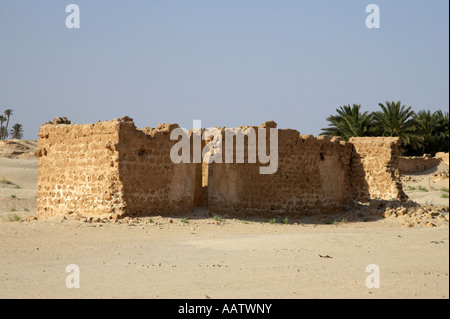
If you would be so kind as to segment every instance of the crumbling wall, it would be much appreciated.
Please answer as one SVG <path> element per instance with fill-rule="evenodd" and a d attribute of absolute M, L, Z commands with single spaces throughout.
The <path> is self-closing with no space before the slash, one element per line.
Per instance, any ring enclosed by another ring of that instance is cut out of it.
<path fill-rule="evenodd" d="M 441 162 L 441 159 L 434 157 L 429 156 L 417 157 L 412 157 L 400 156 L 399 161 L 399 170 L 401 174 L 409 174 L 421 172 L 435 167 Z"/>
<path fill-rule="evenodd" d="M 133 216 L 146 215 L 174 215 L 190 212 L 193 206 L 196 176 L 196 169 L 202 164 L 173 163 L 170 157 L 170 150 L 177 141 L 170 140 L 170 134 L 172 130 L 179 127 L 177 124 L 161 124 L 156 128 L 145 128 L 138 131 L 132 121 L 121 122 L 118 146 L 116 146 L 119 153 L 119 178 L 123 185 L 123 199 L 126 206 L 126 213 Z"/>
<path fill-rule="evenodd" d="M 278 130 L 278 170 L 273 174 L 260 174 L 259 168 L 264 165 L 259 162 L 248 164 L 247 147 L 245 149 L 245 163 L 212 163 L 208 165 L 208 206 L 211 213 L 227 214 L 231 216 L 250 215 L 261 215 L 272 216 L 280 214 L 285 215 L 291 215 L 312 214 L 341 208 L 345 203 L 349 202 L 349 184 L 348 180 L 352 145 L 336 138 L 332 139 L 325 137 L 301 136 L 298 131 L 289 129 Z M 269 132 L 266 133 L 267 139 L 269 139 Z"/>
<path fill-rule="evenodd" d="M 123 213 L 124 206 L 122 201 L 123 191 L 122 184 L 119 179 L 118 161 L 119 157 L 118 151 L 114 149 L 114 144 L 118 142 L 120 124 L 119 120 L 88 125 L 48 124 L 41 126 L 39 134 L 38 148 L 35 154 L 38 156 L 38 184 L 37 213 L 38 217 L 48 217 L 69 214 L 75 211 L 87 215 L 99 215 L 111 213 Z"/>
<path fill-rule="evenodd" d="M 175 141 L 170 141 L 170 131 L 179 126 L 171 124 L 160 125 L 157 129 L 148 128 L 137 130 L 132 120 L 126 117 L 122 119 L 85 125 L 57 124 L 49 123 L 42 126 L 39 134 L 38 149 L 35 153 L 38 157 L 38 198 L 37 203 L 38 217 L 46 217 L 69 214 L 73 212 L 88 216 L 97 215 L 129 216 L 159 214 L 173 214 L 186 213 L 192 208 L 194 192 L 195 166 L 191 164 L 174 164 L 170 159 L 170 150 Z"/>
<path fill-rule="evenodd" d="M 356 201 L 369 201 L 370 199 L 399 200 L 403 200 L 408 197 L 403 191 L 400 179 L 399 166 L 399 152 L 398 147 L 399 143 L 399 139 L 395 137 L 355 137 L 348 140 L 353 146 L 350 175 L 350 184 L 352 188 L 353 199 Z"/>
<path fill-rule="evenodd" d="M 117 216 L 170 215 L 189 213 L 194 206 L 206 205 L 212 213 L 234 216 L 261 215 L 265 216 L 288 215 L 308 215 L 339 210 L 348 203 L 373 199 L 406 199 L 400 180 L 398 138 L 353 138 L 346 142 L 336 137 L 301 135 L 296 130 L 286 129 L 277 130 L 275 122 L 266 122 L 260 128 L 248 126 L 234 129 L 246 131 L 253 129 L 256 134 L 256 140 L 265 139 L 266 155 L 274 151 L 270 142 L 271 128 L 277 133 L 278 161 L 276 171 L 272 174 L 261 174 L 260 168 L 271 165 L 260 162 L 258 144 L 255 145 L 256 163 L 249 162 L 249 137 L 244 139 L 244 163 L 237 163 L 237 139 L 233 139 L 233 163 L 226 163 L 225 152 L 218 153 L 213 149 L 209 154 L 221 157 L 221 163 L 193 163 L 193 141 L 192 132 L 185 132 L 190 144 L 190 163 L 174 163 L 170 157 L 174 144 L 179 141 L 170 139 L 171 132 L 179 126 L 175 124 L 162 124 L 155 128 L 137 129 L 130 117 L 94 124 L 76 125 L 61 117 L 42 126 L 39 133 L 38 150 L 38 218 L 77 213 L 88 216 L 109 215 Z M 226 128 L 216 128 L 216 133 L 222 136 L 222 150 L 227 150 Z"/>

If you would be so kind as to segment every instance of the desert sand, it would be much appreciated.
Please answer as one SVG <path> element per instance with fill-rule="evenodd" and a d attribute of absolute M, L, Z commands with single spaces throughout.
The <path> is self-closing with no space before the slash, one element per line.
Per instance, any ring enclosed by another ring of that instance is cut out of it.
<path fill-rule="evenodd" d="M 85 220 L 72 216 L 35 220 L 37 184 L 37 159 L 32 156 L 33 141 L 0 146 L 0 298 L 205 298 L 290 298 L 449 298 L 449 241 L 448 208 L 439 213 L 385 218 L 365 211 L 332 212 L 328 215 L 291 219 L 285 224 L 280 216 L 273 225 L 267 218 L 232 219 L 207 217 L 204 209 L 199 208 L 184 217 L 157 216 L 120 220 Z M 448 206 L 449 179 L 434 176 L 448 170 L 448 164 L 442 164 L 437 168 L 418 174 L 402 176 L 404 189 L 413 201 L 430 206 Z M 80 271 L 80 288 L 66 288 L 66 266 L 76 264 Z M 376 264 L 380 272 L 380 288 L 366 287 L 366 266 Z"/>

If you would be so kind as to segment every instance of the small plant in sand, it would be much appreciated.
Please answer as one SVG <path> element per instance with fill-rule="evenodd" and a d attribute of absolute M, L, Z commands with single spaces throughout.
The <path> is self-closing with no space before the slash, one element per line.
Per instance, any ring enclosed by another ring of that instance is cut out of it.
<path fill-rule="evenodd" d="M 412 186 L 408 186 L 408 190 L 410 191 L 414 191 L 418 189 L 417 188 Z"/>
<path fill-rule="evenodd" d="M 429 190 L 425 187 L 419 185 L 417 188 L 417 189 L 421 191 L 428 192 Z"/>
<path fill-rule="evenodd" d="M 188 219 L 184 218 L 180 220 L 182 221 L 181 222 L 185 223 L 189 223 Z"/>
<path fill-rule="evenodd" d="M 441 198 L 445 198 L 448 199 L 449 198 L 449 194 L 443 194 L 442 193 Z"/>
<path fill-rule="evenodd" d="M 24 208 L 25 213 L 26 212 L 29 212 L 29 209 L 28 208 Z"/>
<path fill-rule="evenodd" d="M 10 222 L 20 221 L 21 219 L 21 217 L 19 215 L 15 214 L 8 216 L 7 220 Z"/>
<path fill-rule="evenodd" d="M 269 220 L 270 225 L 271 224 L 275 224 L 276 223 L 276 219 L 274 218 L 270 219 Z"/>
<path fill-rule="evenodd" d="M 16 211 L 16 208 L 14 207 L 12 208 L 11 209 L 12 212 Z"/>
<path fill-rule="evenodd" d="M 14 184 L 10 181 L 5 179 L 1 179 L 3 180 L 0 180 L 0 184 L 4 185 L 2 186 L 8 185 L 12 185 Z"/>
<path fill-rule="evenodd" d="M 13 195 L 12 193 L 11 198 L 16 198 L 17 197 L 14 193 Z"/>
<path fill-rule="evenodd" d="M 439 190 L 441 191 L 449 193 L 449 188 L 443 187 Z"/>
<path fill-rule="evenodd" d="M 284 224 L 289 224 L 289 220 L 288 217 L 285 217 L 283 220 Z"/>
<path fill-rule="evenodd" d="M 215 215 L 211 218 L 213 218 L 213 220 L 220 222 L 224 220 L 220 217 L 221 216 Z"/>
<path fill-rule="evenodd" d="M 153 223 L 153 219 L 151 218 L 149 218 L 148 222 L 151 223 Z"/>

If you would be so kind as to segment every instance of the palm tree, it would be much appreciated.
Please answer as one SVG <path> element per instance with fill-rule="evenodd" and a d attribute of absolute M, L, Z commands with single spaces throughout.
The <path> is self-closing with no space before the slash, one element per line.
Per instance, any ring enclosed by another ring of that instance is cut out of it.
<path fill-rule="evenodd" d="M 449 152 L 449 116 L 448 112 L 444 113 L 440 110 L 432 113 L 433 122 L 432 120 L 433 129 L 430 144 L 428 145 L 428 149 L 426 153 L 430 153 L 433 155 L 437 152 Z"/>
<path fill-rule="evenodd" d="M 405 150 L 405 146 L 409 146 L 415 149 L 419 148 L 424 138 L 417 134 L 416 127 L 416 121 L 414 120 L 415 112 L 411 110 L 411 106 L 406 107 L 399 102 L 386 102 L 385 105 L 378 103 L 382 110 L 373 113 L 376 128 L 379 135 L 384 136 L 399 137 L 402 144 L 401 151 Z"/>
<path fill-rule="evenodd" d="M 428 110 L 421 110 L 414 115 L 414 119 L 416 123 L 416 128 L 417 130 L 422 136 L 430 138 L 433 134 L 437 126 L 437 121 L 438 117 L 433 113 L 433 114 Z"/>
<path fill-rule="evenodd" d="M 420 135 L 423 139 L 421 147 L 413 148 L 409 147 L 405 147 L 407 155 L 412 155 L 417 156 L 421 155 L 425 153 L 436 153 L 431 149 L 433 149 L 434 139 L 438 122 L 438 117 L 434 113 L 432 114 L 430 110 L 422 110 L 413 115 L 415 123 L 416 129 L 416 133 Z"/>
<path fill-rule="evenodd" d="M 372 134 L 373 126 L 373 116 L 367 112 L 361 113 L 361 105 L 355 104 L 351 106 L 347 104 L 336 109 L 337 115 L 332 115 L 326 119 L 330 123 L 328 128 L 323 128 L 321 135 L 340 136 L 346 140 L 347 140 L 351 137 L 364 136 L 369 136 Z"/>
<path fill-rule="evenodd" d="M 0 115 L 0 140 L 2 140 L 4 135 L 4 131 L 3 124 L 6 120 L 4 116 L 2 115 Z"/>
<path fill-rule="evenodd" d="M 23 136 L 23 132 L 22 125 L 17 123 L 13 127 L 10 131 L 11 137 L 14 139 L 21 139 Z"/>
<path fill-rule="evenodd" d="M 449 140 L 449 112 L 443 113 L 441 110 L 437 111 L 433 114 L 436 118 L 436 130 L 437 134 L 447 141 L 448 144 Z M 446 151 L 448 152 L 448 147 Z"/>
<path fill-rule="evenodd" d="M 5 128 L 5 134 L 4 138 L 5 140 L 8 136 L 8 127 L 11 115 L 12 115 L 13 111 L 12 109 L 6 109 L 4 113 L 7 118 L 7 120 Z"/>

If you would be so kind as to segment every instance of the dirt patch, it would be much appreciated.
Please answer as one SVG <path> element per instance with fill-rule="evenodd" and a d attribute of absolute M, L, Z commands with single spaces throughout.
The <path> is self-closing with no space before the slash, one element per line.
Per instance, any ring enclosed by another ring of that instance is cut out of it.
<path fill-rule="evenodd" d="M 24 140 L 13 139 L 9 140 L 0 140 L 0 158 L 23 159 L 28 159 L 35 158 L 34 152 L 37 148 L 37 140 Z"/>

